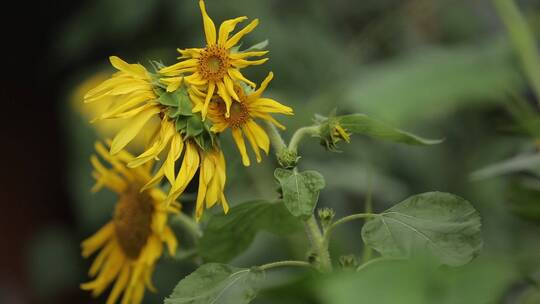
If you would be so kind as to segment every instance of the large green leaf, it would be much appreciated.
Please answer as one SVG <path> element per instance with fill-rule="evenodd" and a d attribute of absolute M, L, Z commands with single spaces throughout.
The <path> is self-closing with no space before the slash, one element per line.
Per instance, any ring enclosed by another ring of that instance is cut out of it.
<path fill-rule="evenodd" d="M 206 261 L 219 262 L 226 262 L 233 258 L 247 249 L 258 232 L 262 230 L 281 235 L 286 235 L 300 229 L 301 226 L 298 220 L 289 213 L 282 202 L 275 203 L 271 203 L 263 201 L 252 201 L 231 208 L 226 215 L 222 214 L 214 215 L 210 218 L 199 244 L 200 253 Z"/>
<path fill-rule="evenodd" d="M 457 266 L 468 262 L 477 255 L 482 246 L 480 231 L 481 221 L 477 212 L 468 201 L 452 194 L 437 192 L 429 192 L 411 197 L 380 214 L 365 224 L 362 230 L 362 236 L 365 243 L 387 257 L 408 257 L 426 253 L 431 255 L 442 264 Z"/>
<path fill-rule="evenodd" d="M 186 303 L 193 304 L 245 304 L 249 303 L 255 298 L 258 291 L 259 282 L 264 276 L 264 272 L 257 270 L 243 269 L 223 264 L 213 263 L 209 263 L 201 266 L 195 271 L 180 281 L 174 289 L 172 293 L 164 302 L 166 304 L 182 304 Z"/>
<path fill-rule="evenodd" d="M 362 134 L 377 139 L 382 139 L 397 142 L 415 145 L 428 145 L 441 143 L 443 140 L 426 139 L 404 131 L 394 128 L 374 119 L 371 118 L 364 114 L 353 114 L 335 117 L 339 123 L 346 131 L 357 134 Z"/>
<path fill-rule="evenodd" d="M 514 268 L 511 260 L 490 257 L 488 258 L 479 258 L 467 266 L 454 268 L 444 267 L 434 267 L 429 261 L 423 260 L 404 261 L 390 260 L 375 262 L 357 272 L 346 272 L 332 274 L 321 278 L 316 290 L 321 299 L 323 304 L 377 303 L 378 304 L 454 304 L 458 303 L 469 304 L 478 304 L 499 303 L 506 290 L 518 276 L 518 272 Z"/>
<path fill-rule="evenodd" d="M 473 46 L 463 46 L 443 49 L 439 48 L 421 48 L 409 54 L 379 63 L 363 66 L 360 77 L 352 78 L 344 97 L 352 111 L 359 111 L 380 118 L 389 123 L 402 126 L 427 119 L 433 120 L 438 117 L 444 117 L 461 107 L 506 101 L 508 92 L 523 89 L 524 83 L 510 57 L 510 48 L 506 42 L 502 43 L 499 38 L 482 44 Z"/>
<path fill-rule="evenodd" d="M 533 169 L 540 170 L 540 154 L 536 153 L 537 154 L 533 154 L 519 155 L 514 157 L 510 159 L 504 160 L 500 162 L 489 165 L 472 173 L 471 175 L 471 179 L 476 180 L 480 180 L 495 177 L 506 174 L 519 172 L 520 171 L 532 171 Z"/>
<path fill-rule="evenodd" d="M 275 170 L 274 175 L 281 185 L 283 196 L 283 200 L 287 208 L 292 215 L 305 219 L 311 216 L 318 200 L 319 193 L 325 186 L 325 182 L 323 176 L 319 173 L 313 170 L 301 172 L 294 170 L 288 170 L 279 168 Z"/>

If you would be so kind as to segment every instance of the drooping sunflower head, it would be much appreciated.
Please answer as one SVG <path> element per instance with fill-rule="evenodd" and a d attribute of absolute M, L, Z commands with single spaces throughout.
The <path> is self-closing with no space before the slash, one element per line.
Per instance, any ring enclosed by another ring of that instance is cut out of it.
<path fill-rule="evenodd" d="M 171 188 L 167 197 L 166 202 L 173 201 L 183 193 L 194 178 L 196 173 L 199 172 L 199 176 L 195 215 L 196 220 L 199 221 L 205 209 L 210 208 L 217 204 L 221 205 L 225 213 L 229 211 L 229 206 L 224 194 L 224 190 L 226 181 L 226 165 L 224 156 L 219 146 L 215 146 L 209 149 L 205 150 L 192 140 L 188 140 L 185 144 L 184 154 L 182 156 L 182 161 L 177 178 L 171 184 Z"/>
<path fill-rule="evenodd" d="M 175 202 L 166 207 L 163 203 L 166 196 L 159 188 L 153 188 L 141 191 L 142 186 L 150 179 L 151 166 L 147 165 L 129 169 L 126 164 L 134 157 L 123 150 L 115 156 L 111 156 L 103 144 L 97 142 L 96 149 L 98 154 L 111 165 L 111 168 L 104 166 L 96 155 L 92 156 L 91 161 L 94 167 L 93 175 L 97 182 L 92 191 L 98 191 L 101 187 L 106 187 L 118 194 L 118 198 L 112 220 L 91 237 L 82 242 L 82 256 L 87 257 L 99 251 L 89 271 L 89 275 L 95 279 L 87 283 L 81 284 L 82 289 L 91 291 L 94 296 L 102 294 L 109 286 L 113 285 L 107 303 L 114 304 L 122 295 L 122 303 L 141 303 L 146 289 L 154 290 L 151 280 L 155 265 L 167 245 L 170 254 L 174 254 L 177 246 L 176 237 L 167 223 L 169 214 L 179 213 L 180 205 Z"/>
<path fill-rule="evenodd" d="M 273 76 L 270 72 L 258 89 L 254 91 L 249 88 L 237 84 L 234 88 L 239 100 L 232 103 L 228 116 L 225 100 L 219 95 L 214 95 L 209 106 L 208 116 L 212 124 L 211 132 L 220 133 L 226 130 L 230 129 L 236 144 L 242 157 L 243 165 L 250 166 L 250 161 L 247 151 L 244 136 L 247 138 L 255 154 L 257 162 L 262 161 L 260 150 L 268 153 L 270 141 L 266 132 L 256 121 L 256 119 L 266 120 L 280 128 L 285 128 L 270 115 L 273 114 L 279 114 L 292 115 L 294 111 L 290 107 L 283 105 L 277 101 L 269 98 L 264 98 L 262 96 Z M 193 110 L 196 111 L 200 109 L 204 106 L 203 94 L 194 89 L 189 93 L 195 105 Z"/>
<path fill-rule="evenodd" d="M 202 15 L 207 47 L 199 48 L 179 49 L 180 57 L 180 62 L 160 70 L 163 83 L 167 84 L 167 90 L 172 91 L 183 81 L 205 93 L 204 103 L 201 109 L 203 120 L 206 116 L 211 97 L 216 93 L 223 98 L 227 117 L 233 100 L 240 100 L 234 89 L 234 82 L 241 81 L 255 88 L 255 83 L 243 76 L 239 69 L 250 66 L 263 64 L 268 58 L 250 61 L 246 59 L 253 57 L 259 57 L 265 55 L 268 51 L 250 51 L 240 52 L 236 48 L 242 37 L 251 32 L 258 24 L 258 19 L 256 19 L 235 34 L 230 36 L 237 24 L 248 18 L 244 16 L 224 21 L 219 28 L 218 34 L 214 23 L 207 13 L 204 1 L 199 2 Z"/>

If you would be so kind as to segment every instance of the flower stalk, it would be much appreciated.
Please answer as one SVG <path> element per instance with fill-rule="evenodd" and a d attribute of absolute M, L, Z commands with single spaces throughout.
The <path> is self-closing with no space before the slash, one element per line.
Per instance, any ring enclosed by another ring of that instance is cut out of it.
<path fill-rule="evenodd" d="M 332 271 L 332 264 L 330 256 L 328 249 L 328 244 L 325 240 L 317 222 L 313 215 L 304 222 L 306 233 L 313 249 L 317 256 L 318 264 L 318 270 L 322 272 L 328 272 Z"/>
<path fill-rule="evenodd" d="M 303 138 L 308 135 L 313 136 L 319 134 L 320 127 L 316 125 L 312 126 L 308 126 L 300 128 L 294 133 L 289 143 L 288 149 L 292 151 L 297 152 L 299 143 L 300 143 Z"/>

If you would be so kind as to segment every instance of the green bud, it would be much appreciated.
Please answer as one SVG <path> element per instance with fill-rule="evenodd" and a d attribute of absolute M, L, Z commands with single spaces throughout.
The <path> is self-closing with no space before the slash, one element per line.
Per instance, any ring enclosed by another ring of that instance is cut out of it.
<path fill-rule="evenodd" d="M 296 151 L 293 151 L 286 148 L 283 148 L 277 155 L 278 162 L 282 168 L 289 169 L 296 167 L 297 163 L 300 158 L 297 153 Z"/>
<path fill-rule="evenodd" d="M 320 222 L 324 230 L 326 230 L 332 223 L 335 216 L 335 212 L 333 209 L 324 207 L 326 208 L 324 208 L 318 209 L 318 216 L 320 220 Z"/>
<path fill-rule="evenodd" d="M 356 256 L 351 254 L 352 255 L 348 255 L 340 256 L 339 260 L 339 264 L 342 269 L 347 270 L 353 270 L 357 268 L 359 264 L 357 259 Z"/>
<path fill-rule="evenodd" d="M 325 117 L 320 115 L 316 115 L 315 121 L 320 127 L 320 140 L 321 144 L 328 150 L 334 152 L 340 152 L 337 148 L 337 144 L 341 141 L 350 142 L 350 135 L 349 131 L 340 124 L 340 117 L 336 115 L 335 110 L 330 113 L 329 117 Z"/>

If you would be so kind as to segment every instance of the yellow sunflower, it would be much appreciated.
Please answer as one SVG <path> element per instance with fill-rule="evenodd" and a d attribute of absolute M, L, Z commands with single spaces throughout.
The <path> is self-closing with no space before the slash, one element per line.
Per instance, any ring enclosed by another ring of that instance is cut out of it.
<path fill-rule="evenodd" d="M 96 119 L 106 119 L 125 118 L 125 127 L 117 133 L 112 142 L 110 151 L 112 155 L 116 155 L 141 132 L 147 127 L 150 120 L 158 121 L 158 126 L 151 136 L 145 149 L 141 154 L 129 160 L 127 164 L 128 168 L 136 168 L 150 163 L 164 155 L 164 160 L 156 171 L 152 178 L 148 179 L 142 189 L 147 189 L 157 186 L 164 176 L 172 186 L 165 203 L 169 203 L 177 199 L 185 190 L 198 170 L 205 171 L 205 178 L 199 186 L 197 205 L 197 220 L 202 215 L 203 205 L 208 208 L 220 201 L 226 213 L 229 207 L 223 194 L 225 180 L 225 165 L 222 153 L 215 139 L 209 130 L 209 126 L 200 120 L 200 115 L 192 113 L 192 102 L 189 98 L 185 88 L 174 93 L 165 92 L 151 81 L 153 77 L 141 64 L 129 64 L 114 56 L 109 61 L 120 71 L 86 94 L 85 102 L 101 102 L 107 104 L 108 109 Z M 181 167 L 176 175 L 175 164 L 181 161 Z M 215 168 L 211 170 L 203 168 Z"/>
<path fill-rule="evenodd" d="M 275 113 L 293 115 L 293 109 L 269 98 L 265 98 L 261 97 L 273 77 L 273 73 L 269 73 L 258 89 L 254 91 L 246 93 L 241 86 L 235 84 L 235 91 L 240 100 L 232 103 L 229 116 L 227 116 L 226 103 L 222 97 L 218 95 L 214 95 L 208 111 L 208 116 L 213 125 L 211 130 L 216 133 L 220 133 L 229 128 L 231 129 L 233 138 L 237 146 L 242 157 L 242 161 L 245 166 L 250 166 L 250 161 L 244 139 L 244 135 L 248 140 L 255 154 L 257 162 L 261 162 L 261 150 L 268 154 L 269 148 L 269 138 L 265 130 L 256 123 L 254 119 L 259 118 L 270 122 L 282 129 L 286 128 L 275 120 L 270 114 Z M 190 95 L 195 105 L 192 111 L 196 111 L 204 106 L 203 93 L 192 88 Z"/>
<path fill-rule="evenodd" d="M 239 69 L 249 66 L 263 64 L 268 58 L 252 61 L 246 60 L 250 57 L 264 56 L 268 51 L 255 51 L 239 52 L 235 49 L 241 38 L 252 31 L 258 24 L 258 18 L 229 38 L 229 34 L 235 30 L 237 24 L 248 18 L 244 16 L 224 21 L 220 26 L 218 35 L 213 21 L 207 14 L 204 1 L 199 1 L 207 44 L 205 48 L 178 49 L 181 61 L 173 65 L 163 68 L 159 72 L 164 77 L 160 80 L 168 86 L 166 91 L 175 91 L 183 82 L 196 87 L 200 91 L 205 92 L 205 97 L 202 109 L 202 117 L 205 119 L 210 101 L 215 92 L 224 100 L 227 117 L 233 100 L 240 100 L 234 89 L 235 81 L 241 81 L 255 88 L 254 82 L 243 76 Z"/>
<path fill-rule="evenodd" d="M 92 191 L 97 191 L 104 186 L 117 193 L 119 198 L 116 204 L 112 220 L 104 226 L 95 234 L 82 242 L 82 256 L 87 257 L 99 251 L 89 271 L 89 275 L 95 279 L 87 283 L 81 284 L 82 289 L 91 291 L 94 296 L 102 294 L 109 286 L 113 285 L 106 304 L 115 304 L 122 294 L 122 303 L 141 303 L 146 289 L 154 290 L 151 280 L 156 262 L 161 256 L 166 245 L 170 254 L 174 255 L 177 247 L 177 239 L 167 223 L 169 214 L 178 213 L 181 206 L 176 202 L 166 206 L 162 203 L 167 196 L 157 188 L 151 188 L 141 192 L 141 188 L 150 178 L 151 164 L 130 169 L 125 165 L 134 157 L 122 150 L 115 156 L 111 156 L 103 144 L 96 143 L 97 153 L 104 159 L 111 164 L 112 168 L 107 168 L 99 161 L 97 156 L 93 155 L 91 159 L 94 169 L 93 175 L 97 182 Z"/>

